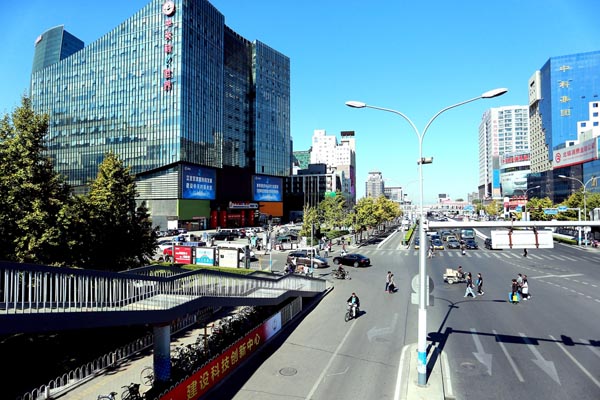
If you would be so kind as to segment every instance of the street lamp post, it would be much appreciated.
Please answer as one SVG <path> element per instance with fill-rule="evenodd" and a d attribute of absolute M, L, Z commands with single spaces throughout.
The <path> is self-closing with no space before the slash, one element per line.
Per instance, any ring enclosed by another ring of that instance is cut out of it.
<path fill-rule="evenodd" d="M 355 108 L 370 108 L 390 112 L 400 116 L 410 124 L 418 138 L 419 148 L 419 156 L 417 163 L 419 166 L 419 212 L 420 216 L 419 231 L 419 238 L 420 242 L 419 253 L 419 298 L 418 321 L 418 344 L 417 342 L 418 356 L 417 368 L 418 376 L 418 385 L 425 386 L 427 382 L 426 372 L 427 356 L 426 349 L 427 323 L 426 302 L 427 295 L 426 291 L 425 256 L 425 223 L 423 189 L 423 164 L 432 163 L 432 158 L 424 158 L 422 150 L 423 143 L 423 139 L 431 123 L 441 114 L 451 109 L 477 100 L 497 97 L 506 93 L 509 89 L 501 88 L 486 92 L 479 96 L 474 98 L 451 105 L 439 111 L 430 119 L 421 133 L 413 122 L 403 113 L 397 110 L 369 105 L 365 103 L 356 101 L 349 101 L 345 103 L 347 106 Z"/>
<path fill-rule="evenodd" d="M 542 186 L 539 185 L 528 189 L 522 190 L 524 189 L 516 189 L 523 192 L 525 197 L 524 214 L 523 213 L 525 222 L 526 221 L 530 220 L 527 214 L 527 205 L 528 197 L 527 193 L 531 190 L 538 189 Z"/>
<path fill-rule="evenodd" d="M 558 175 L 559 178 L 568 179 L 576 181 L 580 183 L 583 189 L 584 212 L 584 221 L 587 221 L 587 206 L 586 201 L 587 185 L 595 179 L 595 176 L 593 176 L 585 182 L 585 183 L 578 179 L 573 177 L 569 177 L 565 175 Z M 587 239 L 586 237 L 585 245 L 587 246 Z M 581 245 L 581 240 L 579 244 Z M 581 230 L 581 227 L 578 228 Z"/>

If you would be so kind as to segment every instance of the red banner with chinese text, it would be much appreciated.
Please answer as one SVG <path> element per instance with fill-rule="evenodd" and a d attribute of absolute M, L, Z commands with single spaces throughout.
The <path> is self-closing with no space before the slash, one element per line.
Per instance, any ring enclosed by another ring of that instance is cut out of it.
<path fill-rule="evenodd" d="M 281 329 L 281 315 L 278 313 L 238 341 L 221 355 L 210 362 L 171 391 L 165 395 L 161 397 L 161 400 L 197 400 L 223 379 L 246 358 L 269 339 L 274 334 Z"/>

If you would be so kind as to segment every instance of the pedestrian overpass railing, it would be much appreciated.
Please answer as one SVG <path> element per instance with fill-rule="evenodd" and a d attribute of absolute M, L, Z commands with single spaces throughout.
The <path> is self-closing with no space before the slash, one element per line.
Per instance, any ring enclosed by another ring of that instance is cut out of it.
<path fill-rule="evenodd" d="M 322 292 L 327 289 L 325 280 L 295 275 L 281 276 L 275 279 L 205 270 L 188 271 L 175 267 L 148 267 L 119 273 L 6 262 L 0 262 L 0 317 L 4 314 L 128 311 L 150 311 L 167 310 L 202 297 L 241 297 L 249 299 L 276 298 L 287 291 L 314 293 Z"/>

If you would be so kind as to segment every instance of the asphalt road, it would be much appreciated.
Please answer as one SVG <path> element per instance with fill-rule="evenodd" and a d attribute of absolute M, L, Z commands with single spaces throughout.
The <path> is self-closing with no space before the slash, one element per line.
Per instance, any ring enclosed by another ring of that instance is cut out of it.
<path fill-rule="evenodd" d="M 458 250 L 436 251 L 436 257 L 427 261 L 427 269 L 434 282 L 434 305 L 428 308 L 428 334 L 430 341 L 448 355 L 450 370 L 446 377 L 456 399 L 600 399 L 600 268 L 600 250 L 557 245 L 554 249 L 530 250 L 527 258 L 522 257 L 522 250 L 473 250 L 462 256 Z M 410 304 L 410 281 L 418 271 L 418 253 L 400 244 L 400 235 L 394 235 L 379 246 L 372 244 L 356 250 L 372 259 L 372 267 L 356 269 L 349 267 L 352 280 L 336 280 L 329 275 L 333 267 L 316 270 L 315 275 L 331 279 L 336 288 L 300 320 L 276 338 L 272 344 L 206 398 L 243 400 L 252 399 L 395 399 L 401 352 L 405 345 L 417 342 L 417 306 Z M 446 268 L 455 268 L 460 264 L 467 271 L 483 273 L 485 295 L 474 299 L 464 298 L 465 284 L 447 285 L 441 277 Z M 532 299 L 513 306 L 507 302 L 510 281 L 518 273 L 528 274 Z M 346 300 L 353 291 L 360 296 L 362 313 L 358 319 L 344 323 Z M 89 390 L 83 398 L 91 398 L 128 382 L 125 374 L 120 382 L 113 380 L 123 374 L 114 372 L 107 388 Z M 270 256 L 259 255 L 265 267 L 271 259 L 274 270 L 282 270 L 287 252 L 274 251 Z M 385 277 L 387 270 L 394 272 L 399 291 L 393 294 L 384 293 Z M 141 358 L 124 367 L 137 373 L 149 362 Z M 328 260 L 340 252 L 336 247 Z"/>
<path fill-rule="evenodd" d="M 436 284 L 437 307 L 431 309 L 430 320 L 439 321 L 437 334 L 430 336 L 438 341 L 449 356 L 454 392 L 459 399 L 512 399 L 516 398 L 577 399 L 600 399 L 600 323 L 600 291 L 600 252 L 556 244 L 555 249 L 529 250 L 527 258 L 522 256 L 522 250 L 479 250 L 469 252 L 467 256 L 445 251 L 430 261 L 430 270 Z M 480 271 L 484 278 L 484 295 L 475 299 L 464 298 L 465 284 L 449 285 L 443 283 L 441 277 L 445 267 L 455 267 L 460 264 L 474 275 Z M 518 273 L 527 274 L 532 299 L 515 305 L 507 302 L 511 279 L 516 278 Z"/>
<path fill-rule="evenodd" d="M 438 251 L 433 259 L 427 261 L 427 269 L 434 282 L 434 305 L 428 308 L 428 338 L 448 355 L 450 370 L 448 379 L 456 399 L 513 399 L 517 398 L 576 399 L 600 399 L 600 272 L 600 251 L 557 244 L 554 249 L 530 250 L 527 258 L 522 257 L 522 250 L 470 250 L 464 256 L 457 250 Z M 403 346 L 417 341 L 416 306 L 410 304 L 410 280 L 419 271 L 417 250 L 400 245 L 400 235 L 395 235 L 379 247 L 372 245 L 357 250 L 371 258 L 373 266 L 365 269 L 351 269 L 352 281 L 332 280 L 336 288 L 286 336 L 282 336 L 273 348 L 256 359 L 254 364 L 228 381 L 212 398 L 232 398 L 237 400 L 302 398 L 307 399 L 394 399 L 400 352 Z M 455 268 L 459 265 L 475 274 L 480 271 L 484 278 L 484 297 L 464 298 L 465 284 L 444 284 L 442 275 L 446 268 Z M 528 275 L 532 299 L 515 305 L 507 302 L 511 279 L 519 273 Z M 345 300 L 353 290 L 359 295 L 364 313 L 356 320 L 344 324 Z M 385 274 L 389 270 L 394 273 L 400 291 L 394 294 L 384 293 Z M 325 276 L 330 271 L 318 270 Z"/>

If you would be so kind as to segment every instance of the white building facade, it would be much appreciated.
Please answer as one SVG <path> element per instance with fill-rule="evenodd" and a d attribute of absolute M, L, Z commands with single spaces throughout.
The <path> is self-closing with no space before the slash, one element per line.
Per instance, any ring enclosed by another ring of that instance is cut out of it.
<path fill-rule="evenodd" d="M 327 135 L 325 130 L 315 130 L 313 134 L 310 160 L 311 164 L 325 164 L 327 167 L 327 173 L 337 175 L 341 183 L 341 187 L 337 188 L 347 200 L 348 206 L 352 207 L 356 202 L 356 160 L 355 151 L 356 151 L 354 131 L 345 131 L 341 132 L 341 139 L 338 144 L 337 136 Z"/>
<path fill-rule="evenodd" d="M 377 198 L 384 194 L 385 187 L 383 177 L 381 172 L 377 171 L 370 171 L 366 183 L 365 197 L 370 197 Z"/>
<path fill-rule="evenodd" d="M 529 113 L 528 106 L 506 106 L 485 110 L 479 128 L 479 183 L 478 188 L 480 199 L 499 199 L 503 198 L 500 166 L 501 156 L 508 153 L 518 153 L 529 152 L 530 147 L 529 136 Z"/>

